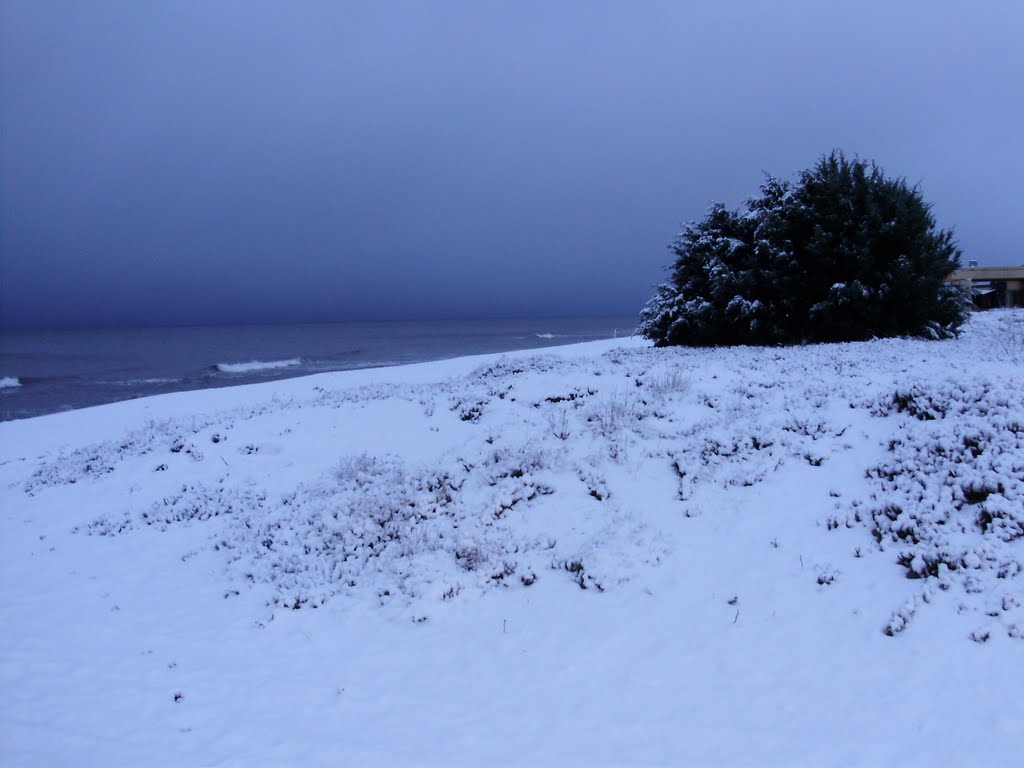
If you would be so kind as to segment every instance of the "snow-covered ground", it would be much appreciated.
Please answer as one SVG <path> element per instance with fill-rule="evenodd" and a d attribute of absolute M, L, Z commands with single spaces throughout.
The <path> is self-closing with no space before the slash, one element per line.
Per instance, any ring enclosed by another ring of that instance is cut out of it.
<path fill-rule="evenodd" d="M 0 425 L 0 763 L 37 766 L 528 765 L 1020 765 L 1024 714 L 1024 312 L 975 315 L 960 340 L 941 342 L 894 340 L 782 349 L 655 349 L 631 339 L 175 394 Z"/>

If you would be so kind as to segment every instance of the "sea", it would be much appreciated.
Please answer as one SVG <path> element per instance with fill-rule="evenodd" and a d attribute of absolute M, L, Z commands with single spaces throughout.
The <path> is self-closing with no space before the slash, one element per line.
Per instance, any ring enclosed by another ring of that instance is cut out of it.
<path fill-rule="evenodd" d="M 320 373 L 415 363 L 471 355 L 548 347 L 632 335 L 637 322 L 636 316 L 329 323 L 319 324 L 212 326 L 41 331 L 0 331 L 0 421 L 20 419 L 165 393 L 255 383 Z"/>

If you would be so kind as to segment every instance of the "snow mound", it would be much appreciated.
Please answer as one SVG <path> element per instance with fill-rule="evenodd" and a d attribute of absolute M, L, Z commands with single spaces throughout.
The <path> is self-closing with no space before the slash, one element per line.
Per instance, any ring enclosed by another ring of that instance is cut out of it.
<path fill-rule="evenodd" d="M 384 604 L 398 600 L 407 605 L 419 598 L 449 600 L 463 592 L 515 585 L 532 586 L 545 571 L 569 576 L 580 588 L 602 590 L 622 580 L 615 570 L 588 568 L 589 561 L 602 559 L 593 536 L 585 537 L 584 545 L 566 546 L 541 526 L 534 531 L 514 518 L 525 508 L 556 492 L 543 478 L 551 473 L 553 457 L 542 451 L 522 447 L 494 450 L 477 465 L 457 461 L 442 467 L 409 469 L 399 457 L 361 454 L 343 458 L 331 473 L 274 499 L 264 490 L 240 489 L 224 482 L 188 484 L 137 514 L 98 518 L 79 530 L 90 535 L 117 536 L 150 525 L 162 531 L 181 524 L 218 523 L 208 534 L 212 550 L 225 553 L 230 570 L 240 582 L 269 584 L 273 591 L 272 605 L 293 609 L 319 606 L 336 595 L 357 596 Z M 601 529 L 599 536 L 611 535 L 611 530 Z"/>

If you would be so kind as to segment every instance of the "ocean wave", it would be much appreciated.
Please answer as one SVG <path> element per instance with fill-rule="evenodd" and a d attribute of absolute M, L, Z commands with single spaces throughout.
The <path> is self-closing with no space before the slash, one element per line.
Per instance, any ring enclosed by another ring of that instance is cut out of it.
<path fill-rule="evenodd" d="M 21 381 L 16 377 L 4 377 L 0 379 L 0 389 L 12 388 L 21 386 Z"/>
<path fill-rule="evenodd" d="M 542 339 L 552 339 L 556 338 L 556 335 L 551 333 L 536 333 L 535 336 Z"/>
<path fill-rule="evenodd" d="M 242 363 L 221 363 L 214 366 L 214 369 L 223 373 L 248 373 L 252 372 L 285 368 L 301 365 L 302 360 L 296 358 L 294 359 L 272 361 L 253 361 Z"/>

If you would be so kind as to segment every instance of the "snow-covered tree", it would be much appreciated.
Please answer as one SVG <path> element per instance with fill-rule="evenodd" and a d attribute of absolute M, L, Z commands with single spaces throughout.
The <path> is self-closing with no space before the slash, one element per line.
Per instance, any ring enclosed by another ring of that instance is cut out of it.
<path fill-rule="evenodd" d="M 949 230 L 940 230 L 919 189 L 900 179 L 889 179 L 875 163 L 847 157 L 835 150 L 791 183 L 769 177 L 758 196 L 748 199 L 738 212 L 715 203 L 702 221 L 689 224 L 670 246 L 675 256 L 669 281 L 660 286 L 641 314 L 640 332 L 660 345 L 765 344 L 855 340 L 886 336 L 915 335 L 942 337 L 955 334 L 965 316 L 961 293 L 942 282 L 959 264 L 960 250 Z"/>

